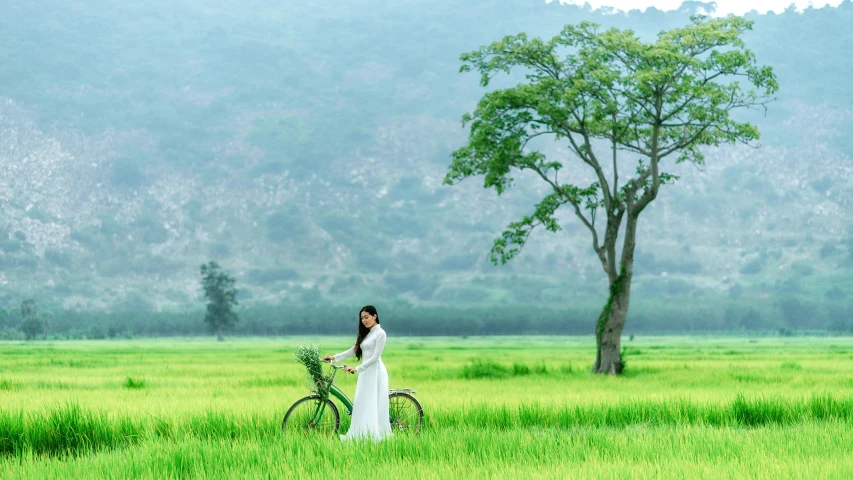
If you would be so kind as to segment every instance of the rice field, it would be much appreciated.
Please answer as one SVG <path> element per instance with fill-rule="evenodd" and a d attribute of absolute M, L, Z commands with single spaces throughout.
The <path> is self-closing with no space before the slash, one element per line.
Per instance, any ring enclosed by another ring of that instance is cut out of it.
<path fill-rule="evenodd" d="M 557 475 L 575 478 L 851 478 L 853 472 L 853 338 L 640 337 L 626 343 L 627 374 L 618 378 L 588 374 L 594 353 L 592 337 L 394 338 L 391 331 L 383 357 L 393 388 L 415 388 L 425 413 L 425 426 L 417 438 L 399 435 L 378 444 L 370 442 L 343 444 L 335 437 L 292 438 L 281 434 L 281 421 L 290 404 L 308 393 L 304 368 L 291 358 L 298 344 L 318 344 L 322 354 L 343 351 L 354 339 L 340 337 L 234 338 L 220 344 L 210 339 L 0 343 L 0 478 L 246 478 L 552 478 Z M 352 397 L 357 377 L 338 374 L 337 384 Z M 347 429 L 349 416 L 342 415 L 342 432 Z"/>

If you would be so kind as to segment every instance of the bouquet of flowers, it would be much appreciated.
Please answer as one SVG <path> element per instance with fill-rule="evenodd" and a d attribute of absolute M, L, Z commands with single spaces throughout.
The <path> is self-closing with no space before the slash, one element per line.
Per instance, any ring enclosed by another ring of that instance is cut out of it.
<path fill-rule="evenodd" d="M 317 346 L 313 345 L 306 346 L 300 345 L 294 355 L 294 359 L 305 366 L 308 370 L 309 382 L 309 388 L 319 393 L 323 394 L 325 390 L 325 386 L 329 379 L 323 376 L 321 362 Z"/>

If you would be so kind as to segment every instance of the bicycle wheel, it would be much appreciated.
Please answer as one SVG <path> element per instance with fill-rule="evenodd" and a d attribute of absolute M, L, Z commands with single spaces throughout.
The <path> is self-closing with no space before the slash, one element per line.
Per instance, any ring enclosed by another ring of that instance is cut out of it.
<path fill-rule="evenodd" d="M 282 430 L 287 435 L 318 433 L 326 435 L 331 435 L 338 431 L 340 424 L 340 416 L 337 407 L 330 399 L 326 399 L 324 408 L 320 416 L 315 418 L 318 409 L 323 401 L 319 395 L 311 395 L 303 398 L 294 403 L 287 412 L 282 423 Z"/>
<path fill-rule="evenodd" d="M 416 398 L 408 393 L 398 392 L 394 392 L 389 395 L 389 410 L 391 427 L 393 431 L 408 434 L 417 435 L 422 424 L 423 414 L 422 407 Z"/>

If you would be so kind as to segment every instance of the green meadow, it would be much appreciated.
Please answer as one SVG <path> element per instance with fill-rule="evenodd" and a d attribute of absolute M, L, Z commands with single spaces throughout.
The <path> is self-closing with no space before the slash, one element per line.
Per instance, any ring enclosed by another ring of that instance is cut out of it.
<path fill-rule="evenodd" d="M 305 369 L 291 357 L 299 344 L 318 344 L 321 354 L 342 352 L 354 339 L 349 337 L 234 338 L 220 344 L 210 339 L 192 339 L 0 343 L 0 478 L 17 478 L 465 478 L 729 478 L 850 478 L 853 470 L 853 339 L 824 337 L 798 338 L 639 337 L 625 342 L 627 370 L 621 378 L 589 374 L 594 352 L 593 337 L 391 338 L 383 354 L 393 388 L 413 388 L 425 411 L 424 426 L 418 437 L 398 435 L 383 442 L 341 443 L 337 438 L 284 436 L 279 427 L 291 403 L 308 394 Z M 357 377 L 338 374 L 336 383 L 352 397 Z M 342 415 L 344 432 L 350 418 Z"/>

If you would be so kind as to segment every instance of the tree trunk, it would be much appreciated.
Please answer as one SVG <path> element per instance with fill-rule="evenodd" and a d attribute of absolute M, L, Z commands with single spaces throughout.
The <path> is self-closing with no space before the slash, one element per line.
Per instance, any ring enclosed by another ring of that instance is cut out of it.
<path fill-rule="evenodd" d="M 621 357 L 621 336 L 628 313 L 633 272 L 633 262 L 638 214 L 628 215 L 620 265 L 620 273 L 610 282 L 610 295 L 599 317 L 596 327 L 596 338 L 597 352 L 593 372 L 615 375 L 621 374 L 624 368 L 624 363 Z"/>
<path fill-rule="evenodd" d="M 217 340 L 220 342 L 224 341 L 223 340 L 222 331 L 222 327 L 220 324 L 217 328 Z"/>
<path fill-rule="evenodd" d="M 618 375 L 622 373 L 624 365 L 621 356 L 621 336 L 627 316 L 630 297 L 630 287 L 631 277 L 623 274 L 618 275 L 616 280 L 610 287 L 610 296 L 602 311 L 598 321 L 596 336 L 597 353 L 593 373 L 605 373 L 613 375 Z"/>

